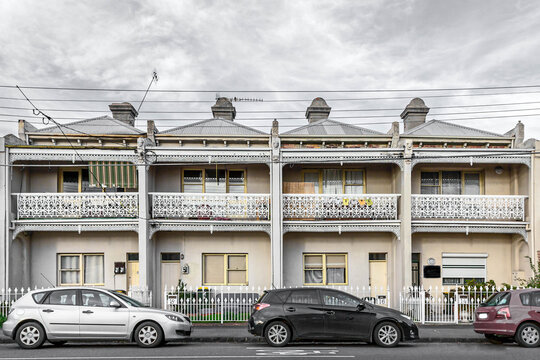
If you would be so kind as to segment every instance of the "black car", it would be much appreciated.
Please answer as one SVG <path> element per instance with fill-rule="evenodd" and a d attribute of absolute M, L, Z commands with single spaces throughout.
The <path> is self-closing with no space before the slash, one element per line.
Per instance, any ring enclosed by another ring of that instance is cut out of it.
<path fill-rule="evenodd" d="M 299 288 L 295 289 L 281 289 L 266 291 L 254 306 L 248 324 L 248 331 L 257 336 L 263 336 L 270 346 L 286 346 L 290 341 L 299 339 L 314 340 L 351 340 L 373 342 L 380 346 L 387 347 L 397 346 L 400 341 L 419 339 L 417 326 L 409 317 L 396 310 L 371 304 L 341 291 L 323 288 Z"/>

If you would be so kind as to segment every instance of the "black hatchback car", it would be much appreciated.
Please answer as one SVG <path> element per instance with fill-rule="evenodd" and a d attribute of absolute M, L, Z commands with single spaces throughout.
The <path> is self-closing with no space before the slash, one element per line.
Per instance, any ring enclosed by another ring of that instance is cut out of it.
<path fill-rule="evenodd" d="M 418 329 L 415 323 L 407 316 L 396 310 L 371 304 L 341 291 L 323 288 L 298 288 L 296 289 L 281 289 L 266 291 L 254 306 L 248 324 L 248 331 L 257 336 L 263 336 L 270 346 L 285 346 L 291 341 L 300 339 L 311 340 L 351 340 L 373 342 L 380 346 L 387 347 L 397 346 L 400 341 L 419 339 Z"/>

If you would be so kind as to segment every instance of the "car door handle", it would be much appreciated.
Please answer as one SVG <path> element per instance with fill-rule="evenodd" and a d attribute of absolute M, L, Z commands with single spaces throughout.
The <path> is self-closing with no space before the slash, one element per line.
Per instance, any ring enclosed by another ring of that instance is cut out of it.
<path fill-rule="evenodd" d="M 82 313 L 87 314 L 91 314 L 94 312 L 90 310 L 84 310 L 86 311 L 82 311 Z"/>
<path fill-rule="evenodd" d="M 336 313 L 333 311 L 326 311 L 326 314 L 329 315 L 333 315 Z"/>
<path fill-rule="evenodd" d="M 45 309 L 43 310 L 42 311 L 42 312 L 49 313 L 54 312 L 54 310 L 50 309 Z"/>
<path fill-rule="evenodd" d="M 295 312 L 295 308 L 293 307 L 289 307 L 285 309 L 287 310 L 285 311 L 291 312 Z"/>

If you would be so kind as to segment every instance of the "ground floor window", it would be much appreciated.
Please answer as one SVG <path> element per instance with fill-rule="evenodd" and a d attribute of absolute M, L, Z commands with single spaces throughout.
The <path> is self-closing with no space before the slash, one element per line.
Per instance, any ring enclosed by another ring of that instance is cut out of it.
<path fill-rule="evenodd" d="M 443 285 L 464 285 L 467 281 L 472 280 L 480 282 L 484 282 L 486 278 L 486 272 L 487 254 L 477 253 L 443 253 L 442 258 L 442 281 Z"/>
<path fill-rule="evenodd" d="M 59 285 L 104 285 L 104 254 L 58 254 L 58 281 Z"/>
<path fill-rule="evenodd" d="M 247 271 L 248 267 L 248 258 L 247 254 L 222 254 L 203 254 L 203 281 L 204 285 L 247 285 L 248 283 Z"/>
<path fill-rule="evenodd" d="M 314 254 L 308 253 L 310 254 L 303 254 L 303 260 L 304 266 L 303 270 L 304 274 L 304 285 L 340 285 L 347 284 L 347 254 L 322 253 Z"/>

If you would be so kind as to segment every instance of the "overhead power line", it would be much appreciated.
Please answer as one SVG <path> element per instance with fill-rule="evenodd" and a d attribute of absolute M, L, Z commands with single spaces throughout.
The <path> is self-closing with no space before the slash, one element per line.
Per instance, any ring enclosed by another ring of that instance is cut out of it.
<path fill-rule="evenodd" d="M 415 92 L 448 91 L 461 91 L 484 90 L 513 89 L 540 88 L 540 85 L 533 84 L 531 85 L 491 86 L 474 87 L 436 88 L 427 88 L 405 89 L 401 88 L 389 89 L 350 89 L 302 90 L 273 90 L 233 89 L 215 89 L 211 90 L 189 89 L 165 89 L 155 90 L 139 89 L 117 88 L 95 88 L 73 87 L 58 87 L 36 86 L 28 86 L 0 85 L 0 88 L 17 88 L 39 90 L 53 90 L 76 91 L 97 91 L 108 92 L 112 91 L 123 92 L 147 92 L 145 91 L 160 93 L 372 93 L 395 92 Z"/>

